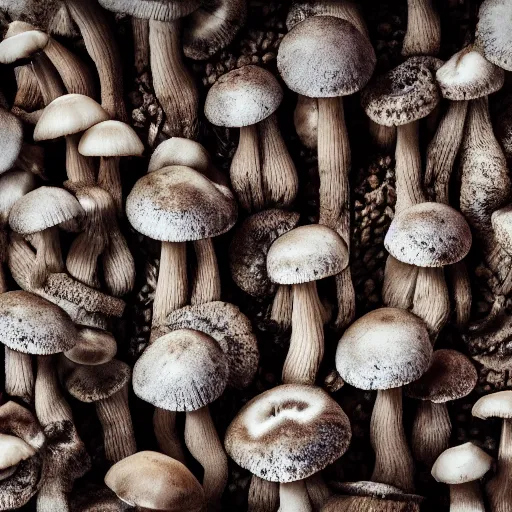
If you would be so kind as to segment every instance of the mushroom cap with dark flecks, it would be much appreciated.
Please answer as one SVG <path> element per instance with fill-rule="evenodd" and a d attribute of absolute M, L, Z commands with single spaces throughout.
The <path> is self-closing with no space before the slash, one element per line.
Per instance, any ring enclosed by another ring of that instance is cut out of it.
<path fill-rule="evenodd" d="M 165 167 L 177 165 L 189 167 L 201 173 L 205 173 L 210 165 L 210 156 L 204 147 L 199 143 L 190 139 L 178 137 L 172 137 L 158 145 L 151 156 L 148 168 L 148 172 L 156 171 Z"/>
<path fill-rule="evenodd" d="M 449 206 L 441 203 L 429 202 L 423 202 L 412 206 L 403 210 L 395 216 L 386 235 L 384 244 L 389 253 L 395 258 L 404 263 L 421 267 L 440 267 L 458 262 L 466 256 L 471 248 L 472 238 L 470 227 L 461 213 Z"/>
<path fill-rule="evenodd" d="M 78 343 L 70 350 L 65 352 L 65 356 L 71 361 L 77 364 L 86 365 L 101 365 L 110 361 L 115 357 L 117 350 L 117 344 L 115 339 L 111 333 L 100 329 L 85 326 L 78 329 Z"/>
<path fill-rule="evenodd" d="M 410 502 L 419 504 L 424 501 L 423 497 L 419 495 L 406 493 L 400 489 L 391 485 L 378 482 L 368 481 L 359 481 L 355 482 L 333 482 L 332 487 L 338 492 L 342 494 L 354 496 L 369 497 L 378 498 L 384 500 L 392 500 Z"/>
<path fill-rule="evenodd" d="M 0 173 L 7 171 L 13 167 L 21 151 L 23 142 L 23 127 L 21 121 L 9 111 L 0 107 Z"/>
<path fill-rule="evenodd" d="M 509 205 L 493 212 L 491 218 L 492 225 L 495 237 L 497 241 L 507 253 L 512 254 L 512 205 Z"/>
<path fill-rule="evenodd" d="M 8 223 L 9 217 L 9 213 L 16 202 L 22 197 L 35 188 L 36 182 L 36 177 L 32 172 L 19 170 L 12 170 L 0 176 L 0 224 Z"/>
<path fill-rule="evenodd" d="M 505 390 L 489 394 L 482 397 L 475 403 L 472 409 L 472 415 L 481 419 L 496 418 L 508 419 L 512 418 L 512 390 Z"/>
<path fill-rule="evenodd" d="M 220 235 L 227 231 L 235 224 L 237 217 L 237 205 L 232 194 L 228 189 L 211 181 L 199 172 L 184 166 L 169 166 L 146 175 L 139 179 L 128 196 L 126 203 L 126 211 L 128 220 L 137 231 L 153 239 L 170 242 L 183 242 L 204 239 Z"/>
<path fill-rule="evenodd" d="M 449 349 L 441 349 L 434 351 L 431 363 L 429 369 L 417 380 L 407 385 L 404 389 L 407 396 L 421 400 L 428 400 L 435 403 L 442 403 L 453 400 L 456 400 L 468 395 L 476 386 L 478 379 L 477 371 L 471 361 L 464 355 L 457 351 Z"/>
<path fill-rule="evenodd" d="M 336 367 L 341 377 L 348 383 L 359 389 L 372 390 L 382 390 L 400 387 L 418 379 L 429 367 L 432 355 L 432 347 L 426 325 L 421 319 L 405 310 L 394 308 L 380 308 L 365 315 L 354 322 L 344 333 L 338 344 L 336 355 Z"/>
<path fill-rule="evenodd" d="M 283 97 L 283 91 L 276 78 L 266 69 L 253 65 L 247 65 L 222 75 L 210 89 L 206 98 L 204 109 L 207 119 L 216 126 L 233 127 L 242 127 L 256 124 L 273 114 L 279 106 Z"/>
<path fill-rule="evenodd" d="M 296 93 L 315 98 L 344 96 L 356 93 L 364 87 L 372 76 L 376 62 L 375 53 L 367 37 L 362 34 L 348 21 L 330 16 L 311 16 L 295 26 L 282 40 L 278 51 L 277 62 L 278 69 L 287 86 Z"/>
<path fill-rule="evenodd" d="M 277 287 L 270 281 L 267 271 L 267 255 L 270 247 L 276 239 L 297 226 L 300 216 L 297 212 L 289 212 L 279 209 L 269 209 L 252 215 L 246 219 L 237 227 L 230 245 L 229 256 L 230 268 L 232 277 L 237 286 L 249 294 L 256 297 L 264 297 L 272 295 Z"/>
<path fill-rule="evenodd" d="M 315 281 L 338 274 L 347 267 L 349 260 L 348 248 L 342 238 L 334 230 L 322 225 L 315 224 L 299 227 L 291 230 L 281 236 L 271 245 L 267 255 L 267 270 L 270 281 L 281 284 L 297 284 Z"/>
<path fill-rule="evenodd" d="M 201 0 L 99 0 L 100 5 L 106 9 L 114 12 L 133 16 L 137 18 L 146 19 L 152 19 L 160 21 L 172 21 L 187 16 L 201 5 Z"/>
<path fill-rule="evenodd" d="M 29 58 L 35 53 L 41 51 L 48 44 L 49 36 L 44 32 L 37 30 L 28 30 L 4 39 L 0 44 L 0 63 L 5 64 L 10 64 L 17 61 L 17 60 Z"/>
<path fill-rule="evenodd" d="M 254 398 L 242 408 L 227 429 L 225 440 L 226 451 L 235 462 L 257 476 L 266 480 L 277 482 L 290 482 L 303 479 L 323 469 L 343 455 L 349 446 L 351 435 L 350 422 L 341 407 L 322 389 L 306 385 L 289 384 L 279 386 L 265 392 Z"/>
<path fill-rule="evenodd" d="M 138 397 L 162 409 L 173 411 L 193 411 L 205 406 L 217 399 L 224 392 L 229 376 L 229 368 L 227 358 L 217 342 L 211 337 L 201 332 L 188 329 L 181 329 L 162 336 L 149 345 L 133 367 L 133 390 Z"/>

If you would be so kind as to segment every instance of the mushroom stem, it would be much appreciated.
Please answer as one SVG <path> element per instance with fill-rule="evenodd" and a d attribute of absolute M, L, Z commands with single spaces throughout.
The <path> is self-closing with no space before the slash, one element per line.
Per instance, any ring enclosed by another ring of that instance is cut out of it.
<path fill-rule="evenodd" d="M 447 267 L 446 271 L 448 275 L 448 280 L 451 285 L 452 293 L 455 305 L 456 320 L 456 324 L 460 329 L 465 327 L 469 324 L 471 310 L 472 298 L 471 284 L 466 264 L 462 261 L 461 261 Z"/>
<path fill-rule="evenodd" d="M 318 472 L 309 477 L 305 479 L 305 482 L 310 502 L 311 502 L 313 510 L 321 510 L 324 505 L 330 498 L 333 494 L 325 482 L 320 472 Z"/>
<path fill-rule="evenodd" d="M 44 105 L 48 105 L 53 100 L 65 94 L 65 88 L 56 70 L 46 55 L 39 53 L 32 59 L 32 68 L 37 79 L 43 100 Z"/>
<path fill-rule="evenodd" d="M 313 384 L 322 360 L 324 351 L 324 338 L 322 313 L 319 305 L 320 303 L 315 282 L 292 285 L 293 295 L 292 330 L 288 353 L 283 368 L 282 377 L 283 383 Z"/>
<path fill-rule="evenodd" d="M 412 305 L 419 267 L 401 262 L 389 254 L 386 262 L 382 292 L 383 301 L 386 306 L 390 307 L 394 307 L 402 309 L 409 309 Z"/>
<path fill-rule="evenodd" d="M 310 501 L 304 479 L 294 482 L 284 483 L 280 483 L 279 490 L 280 505 L 278 511 L 279 512 L 313 512 L 313 508 Z"/>
<path fill-rule="evenodd" d="M 78 145 L 80 140 L 81 134 L 73 134 L 65 137 L 66 141 L 66 167 L 67 177 L 71 182 L 85 184 L 95 184 L 95 173 L 93 160 L 89 157 L 81 155 L 78 150 Z"/>
<path fill-rule="evenodd" d="M 423 55 L 435 55 L 439 53 L 441 41 L 441 29 L 440 18 L 433 5 L 431 0 L 408 0 L 408 15 L 407 30 L 404 39 L 402 51 L 402 56 Z"/>
<path fill-rule="evenodd" d="M 370 119 L 369 120 L 369 128 L 370 136 L 377 147 L 383 150 L 387 150 L 389 151 L 393 149 L 396 141 L 396 127 L 394 126 L 389 127 L 384 125 L 379 124 Z"/>
<path fill-rule="evenodd" d="M 96 232 L 88 229 L 87 231 L 78 235 L 73 242 L 70 248 L 66 261 L 66 267 L 70 275 L 79 281 L 93 288 L 100 288 L 100 283 L 97 271 L 98 259 L 105 247 L 105 241 L 103 237 Z"/>
<path fill-rule="evenodd" d="M 166 410 L 156 407 L 153 416 L 153 425 L 156 439 L 161 452 L 185 464 L 185 454 L 176 427 L 176 412 Z"/>
<path fill-rule="evenodd" d="M 485 512 L 485 508 L 480 489 L 478 480 L 471 482 L 449 486 L 450 490 L 450 512 Z"/>
<path fill-rule="evenodd" d="M 316 149 L 318 142 L 318 104 L 317 99 L 304 96 L 299 94 L 297 104 L 294 113 L 294 123 L 297 134 L 302 143 L 309 149 Z"/>
<path fill-rule="evenodd" d="M 134 64 L 136 71 L 139 75 L 148 70 L 150 60 L 149 37 L 149 20 L 132 17 L 132 28 L 134 52 Z"/>
<path fill-rule="evenodd" d="M 149 24 L 149 40 L 151 69 L 155 94 L 167 118 L 167 123 L 170 127 L 169 135 L 194 139 L 197 135 L 198 127 L 198 92 L 191 75 L 185 66 L 182 57 L 181 20 L 166 22 L 150 19 Z"/>
<path fill-rule="evenodd" d="M 63 484 L 58 480 L 52 478 L 50 479 L 44 478 L 37 495 L 37 512 L 70 512 L 71 510 L 68 501 L 68 493 Z"/>
<path fill-rule="evenodd" d="M 118 216 L 124 216 L 123 202 L 122 185 L 119 165 L 120 161 L 120 157 L 101 157 L 100 162 L 97 181 L 99 186 L 108 192 L 109 192 L 113 199 L 117 210 Z"/>
<path fill-rule="evenodd" d="M 221 283 L 214 246 L 211 238 L 200 239 L 193 242 L 197 261 L 197 265 L 193 283 L 191 297 L 190 301 L 192 305 L 201 304 L 220 300 L 221 294 Z"/>
<path fill-rule="evenodd" d="M 335 322 L 335 328 L 339 330 L 346 328 L 354 320 L 355 314 L 355 292 L 352 280 L 350 265 L 335 276 L 338 308 L 337 316 Z"/>
<path fill-rule="evenodd" d="M 292 288 L 288 285 L 281 285 L 278 287 L 274 298 L 270 317 L 272 321 L 276 322 L 282 330 L 286 330 L 292 326 L 293 299 Z"/>
<path fill-rule="evenodd" d="M 276 512 L 279 505 L 279 484 L 265 480 L 253 475 L 250 484 L 248 498 L 248 512 Z"/>
<path fill-rule="evenodd" d="M 44 285 L 50 273 L 61 272 L 64 267 L 61 250 L 59 232 L 58 227 L 53 227 L 42 231 L 33 235 L 32 243 L 35 247 L 37 251 L 34 266 L 31 273 L 30 282 L 30 286 L 34 288 L 38 288 Z"/>
<path fill-rule="evenodd" d="M 44 165 L 44 149 L 40 146 L 27 143 L 23 143 L 21 151 L 15 163 L 16 168 L 32 173 L 40 177 L 44 180 L 46 180 Z"/>
<path fill-rule="evenodd" d="M 203 483 L 208 511 L 216 511 L 221 509 L 221 498 L 227 482 L 228 476 L 227 457 L 219 438 L 211 417 L 208 406 L 192 411 L 187 411 L 186 415 L 185 432 L 185 443 L 191 454 L 202 466 L 204 470 Z"/>
<path fill-rule="evenodd" d="M 449 442 L 451 434 L 452 426 L 449 416 L 447 407 L 445 403 L 436 404 L 428 400 L 422 400 L 419 405 L 414 422 L 412 431 L 411 446 L 415 459 L 431 467 L 440 454 L 449 447 Z"/>
<path fill-rule="evenodd" d="M 30 354 L 25 354 L 11 349 L 5 345 L 5 392 L 12 397 L 18 397 L 28 404 L 32 404 L 34 399 L 34 387 L 35 383 L 32 365 L 32 358 Z"/>
<path fill-rule="evenodd" d="M 29 112 L 41 108 L 42 104 L 42 97 L 39 84 L 33 70 L 32 66 L 28 65 L 21 65 L 23 66 L 18 66 L 14 69 L 16 78 L 17 88 L 16 95 L 13 104 L 14 106 L 19 107 Z"/>
<path fill-rule="evenodd" d="M 413 491 L 414 487 L 413 479 L 414 471 L 413 460 L 407 443 L 403 426 L 402 393 L 401 387 L 387 390 L 379 390 L 377 396 L 372 415 L 370 429 L 371 443 L 376 455 L 375 467 L 371 479 L 376 482 L 384 483 L 395 486 L 407 492 Z"/>
<path fill-rule="evenodd" d="M 122 296 L 132 291 L 135 283 L 135 263 L 125 238 L 119 229 L 119 227 L 116 223 L 110 225 L 108 243 L 106 248 L 102 255 L 103 275 L 106 287 L 110 294 L 116 297 Z"/>

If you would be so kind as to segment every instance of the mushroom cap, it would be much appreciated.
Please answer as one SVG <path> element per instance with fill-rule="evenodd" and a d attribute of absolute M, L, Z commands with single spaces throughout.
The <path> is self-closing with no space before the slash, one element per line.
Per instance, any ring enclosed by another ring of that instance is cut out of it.
<path fill-rule="evenodd" d="M 303 479 L 321 470 L 344 454 L 349 445 L 351 437 L 350 422 L 341 407 L 323 390 L 313 386 L 292 384 L 278 386 L 259 395 L 246 404 L 232 421 L 227 430 L 225 440 L 226 451 L 235 462 L 257 476 L 266 480 L 277 482 L 290 482 Z"/>
<path fill-rule="evenodd" d="M 0 173 L 7 171 L 13 167 L 21 151 L 23 142 L 23 128 L 22 123 L 19 119 L 6 109 L 0 107 Z"/>
<path fill-rule="evenodd" d="M 486 395 L 480 398 L 474 405 L 472 409 L 472 415 L 481 419 L 496 418 L 508 419 L 512 418 L 512 391 L 508 390 L 504 390 Z"/>
<path fill-rule="evenodd" d="M 512 71 L 512 34 L 510 27 L 512 24 L 512 6 L 509 0 L 486 0 L 480 5 L 479 16 L 479 20 L 476 29 L 476 44 L 482 49 L 487 60 L 508 71 Z"/>
<path fill-rule="evenodd" d="M 267 270 L 270 281 L 281 284 L 299 284 L 319 280 L 339 273 L 346 268 L 349 262 L 348 248 L 342 238 L 334 230 L 322 225 L 315 224 L 300 227 L 290 230 L 281 236 L 271 245 L 267 255 Z"/>
<path fill-rule="evenodd" d="M 22 32 L 4 39 L 0 44 L 0 63 L 5 64 L 10 64 L 21 59 L 29 58 L 35 53 L 44 49 L 49 40 L 49 36 L 44 32 L 37 30 L 30 30 L 28 31 Z"/>
<path fill-rule="evenodd" d="M 371 511 L 374 512 L 420 512 L 420 504 L 402 499 L 389 498 L 383 499 L 370 496 L 332 496 L 323 506 L 319 512 Z"/>
<path fill-rule="evenodd" d="M 406 493 L 399 488 L 384 483 L 369 481 L 359 481 L 355 482 L 336 482 L 333 486 L 337 492 L 344 494 L 353 496 L 370 497 L 378 498 L 384 500 L 392 500 L 419 503 L 423 502 L 424 498 L 419 495 Z"/>
<path fill-rule="evenodd" d="M 218 344 L 213 338 L 201 332 L 188 329 L 181 329 L 162 336 L 149 345 L 133 367 L 133 388 L 136 395 L 143 400 L 163 409 L 174 411 L 194 411 L 211 403 L 222 394 L 227 384 L 229 373 L 228 361 Z"/>
<path fill-rule="evenodd" d="M 359 389 L 372 390 L 382 390 L 400 387 L 417 379 L 428 369 L 432 356 L 432 347 L 425 323 L 419 318 L 405 310 L 394 308 L 380 308 L 365 315 L 354 322 L 344 333 L 338 344 L 336 355 L 336 368 L 345 381 Z"/>
<path fill-rule="evenodd" d="M 107 112 L 93 99 L 87 96 L 80 94 L 67 94 L 57 98 L 47 105 L 43 111 L 34 129 L 34 140 L 39 141 L 53 139 L 78 133 L 86 130 L 96 124 L 109 119 Z"/>
<path fill-rule="evenodd" d="M 127 156 L 141 156 L 144 151 L 144 146 L 134 130 L 131 126 L 123 122 L 115 120 L 107 120 L 95 124 L 85 131 L 80 140 L 78 149 L 80 154 L 86 156 L 116 157 Z"/>
<path fill-rule="evenodd" d="M 431 202 L 425 202 L 414 205 L 399 212 L 394 218 L 386 235 L 384 244 L 389 253 L 398 260 L 404 263 L 421 267 L 440 267 L 458 262 L 466 256 L 471 248 L 472 238 L 470 227 L 461 213 L 446 204 Z"/>
<path fill-rule="evenodd" d="M 100 329 L 89 327 L 81 327 L 78 331 L 78 341 L 75 346 L 64 354 L 69 360 L 77 364 L 86 365 L 101 365 L 110 361 L 115 357 L 117 350 L 117 346 L 116 341 L 112 334 L 106 331 Z"/>
<path fill-rule="evenodd" d="M 0 331 L 2 335 L 1 342 L 13 350 L 29 354 L 48 355 L 63 352 L 72 348 L 77 343 L 77 334 L 72 320 L 61 308 L 37 295 L 24 291 L 12 291 L 0 294 Z"/>
<path fill-rule="evenodd" d="M 4 470 L 16 465 L 22 461 L 32 457 L 37 451 L 30 445 L 18 437 L 0 433 L 0 471 Z"/>
<path fill-rule="evenodd" d="M 452 485 L 460 484 L 474 481 L 479 479 L 484 476 L 491 467 L 492 457 L 471 442 L 454 447 L 448 449 L 439 455 L 432 468 L 431 473 L 436 481 Z"/>
<path fill-rule="evenodd" d="M 148 172 L 156 171 L 169 166 L 179 165 L 189 167 L 203 174 L 207 171 L 210 164 L 210 156 L 204 147 L 199 143 L 190 139 L 178 137 L 173 137 L 159 144 L 151 156 L 148 168 Z"/>
<path fill-rule="evenodd" d="M 63 188 L 43 186 L 29 192 L 18 200 L 11 209 L 9 216 L 9 222 L 12 230 L 23 235 L 33 234 L 58 225 L 66 221 L 73 219 L 81 219 L 84 214 L 84 210 L 74 196 Z"/>
<path fill-rule="evenodd" d="M 143 19 L 152 19 L 160 21 L 172 21 L 188 15 L 198 8 L 201 4 L 201 0 L 99 0 L 100 5 L 106 9 L 115 12 L 129 15 Z"/>
<path fill-rule="evenodd" d="M 204 110 L 207 119 L 216 126 L 233 127 L 240 127 L 253 125 L 267 118 L 277 110 L 283 98 L 283 91 L 276 78 L 266 69 L 253 65 L 247 65 L 229 72 L 221 76 L 208 92 L 205 103 Z"/>
<path fill-rule="evenodd" d="M 237 217 L 237 205 L 232 194 L 226 188 L 216 184 L 197 171 L 185 166 L 169 166 L 148 174 L 139 179 L 128 196 L 126 203 L 126 211 L 128 220 L 137 231 L 153 239 L 171 242 L 183 242 L 204 239 L 220 235 L 227 231 L 235 224 Z"/>
<path fill-rule="evenodd" d="M 185 511 L 190 512 L 201 512 L 206 503 L 203 488 L 189 470 L 180 462 L 170 457 L 160 453 L 151 451 L 141 451 L 125 458 L 113 465 L 105 476 L 105 484 L 116 493 L 119 498 L 131 506 L 154 510 L 177 512 Z"/>
<path fill-rule="evenodd" d="M 359 32 L 352 24 L 345 20 L 330 16 L 311 16 L 295 26 L 282 40 L 278 51 L 277 62 L 278 69 L 284 81 L 291 90 L 304 96 L 316 98 L 345 96 L 359 91 L 365 86 L 372 76 L 376 63 L 375 53 L 367 37 Z"/>
<path fill-rule="evenodd" d="M 493 212 L 491 218 L 492 225 L 495 237 L 498 242 L 508 254 L 512 254 L 512 205 L 509 205 Z"/>
<path fill-rule="evenodd" d="M 486 60 L 477 48 L 473 46 L 469 46 L 455 54 L 442 66 L 437 70 L 436 78 L 441 90 L 443 97 L 452 100 L 473 100 L 493 93 L 499 90 L 504 85 L 505 74 L 503 70 Z"/>
<path fill-rule="evenodd" d="M 456 400 L 468 395 L 474 388 L 478 380 L 478 375 L 474 366 L 468 358 L 458 351 L 447 349 L 434 350 L 430 366 L 426 372 L 417 380 L 407 385 L 405 392 L 407 396 L 421 400 L 428 400 L 435 403 L 442 403 L 453 400 Z"/>
<path fill-rule="evenodd" d="M 16 202 L 22 197 L 35 188 L 36 182 L 36 177 L 32 172 L 19 170 L 12 170 L 0 176 L 0 224 L 8 223 L 9 217 L 9 213 Z"/>

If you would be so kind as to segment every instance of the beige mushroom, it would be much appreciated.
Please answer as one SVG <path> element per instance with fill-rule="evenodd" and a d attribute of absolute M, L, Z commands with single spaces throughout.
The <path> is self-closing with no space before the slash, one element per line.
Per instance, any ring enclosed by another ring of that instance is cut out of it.
<path fill-rule="evenodd" d="M 82 326 L 78 328 L 78 340 L 76 345 L 69 350 L 64 352 L 65 357 L 76 364 L 85 365 L 101 365 L 110 361 L 115 357 L 117 350 L 117 344 L 115 339 L 111 333 L 95 328 Z"/>

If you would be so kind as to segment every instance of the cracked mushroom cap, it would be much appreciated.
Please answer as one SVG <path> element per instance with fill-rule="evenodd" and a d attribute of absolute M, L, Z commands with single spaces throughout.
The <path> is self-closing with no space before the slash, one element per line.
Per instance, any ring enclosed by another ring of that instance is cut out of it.
<path fill-rule="evenodd" d="M 405 394 L 410 397 L 421 400 L 428 400 L 434 403 L 444 403 L 448 401 L 459 399 L 468 395 L 476 386 L 478 379 L 478 375 L 474 366 L 468 358 L 458 351 L 447 349 L 442 349 L 434 351 L 431 363 L 429 369 L 417 380 L 409 384 L 405 389 Z"/>
<path fill-rule="evenodd" d="M 512 391 L 508 390 L 488 394 L 482 397 L 475 403 L 472 409 L 472 415 L 481 419 L 495 418 L 508 419 L 512 418 Z"/>
<path fill-rule="evenodd" d="M 368 39 L 353 25 L 345 20 L 330 16 L 311 16 L 295 26 L 282 40 L 278 51 L 277 66 L 282 78 L 291 90 L 302 95 L 315 98 L 344 96 L 356 93 L 364 87 L 372 76 L 376 62 L 375 52 Z"/>
<path fill-rule="evenodd" d="M 65 357 L 76 364 L 85 365 L 101 365 L 113 360 L 117 351 L 117 344 L 113 335 L 109 332 L 99 329 L 91 327 L 82 327 L 78 329 L 78 343 L 72 348 L 64 353 Z"/>
<path fill-rule="evenodd" d="M 32 172 L 19 170 L 12 170 L 0 176 L 0 224 L 8 223 L 10 211 L 16 202 L 22 197 L 35 188 L 36 182 L 36 177 Z"/>
<path fill-rule="evenodd" d="M 148 168 L 148 172 L 156 171 L 165 167 L 177 165 L 189 167 L 203 174 L 207 172 L 210 164 L 210 156 L 204 147 L 199 143 L 190 139 L 178 137 L 173 137 L 159 144 L 151 156 Z"/>
<path fill-rule="evenodd" d="M 98 123 L 86 130 L 80 140 L 78 149 L 81 155 L 87 156 L 114 157 L 129 156 L 141 156 L 144 151 L 144 146 L 132 127 L 126 123 L 115 120 L 106 120 Z"/>
<path fill-rule="evenodd" d="M 334 230 L 322 225 L 315 224 L 299 227 L 291 230 L 281 236 L 271 245 L 267 255 L 267 270 L 270 281 L 281 284 L 297 284 L 315 281 L 338 274 L 347 267 L 349 260 L 348 248 L 342 238 Z"/>
<path fill-rule="evenodd" d="M 227 358 L 217 342 L 211 337 L 201 332 L 189 329 L 181 329 L 162 336 L 148 346 L 136 363 L 133 372 L 133 388 L 136 395 L 143 400 L 163 409 L 173 411 L 194 411 L 209 404 L 222 395 L 228 381 L 229 369 Z"/>
<path fill-rule="evenodd" d="M 436 78 L 441 90 L 443 97 L 453 101 L 458 100 L 473 100 L 493 93 L 499 90 L 504 85 L 505 74 L 503 70 L 486 60 L 477 48 L 473 46 L 469 46 L 455 54 L 442 66 L 437 70 Z"/>
<path fill-rule="evenodd" d="M 471 248 L 472 238 L 471 231 L 467 222 L 462 214 L 448 205 L 432 202 L 424 202 L 405 209 L 395 216 L 386 235 L 384 243 L 385 247 L 392 256 L 402 262 L 421 267 L 440 267 L 458 262 L 466 256 Z"/>
<path fill-rule="evenodd" d="M 114 12 L 133 16 L 137 18 L 146 19 L 152 19 L 160 21 L 172 21 L 187 16 L 201 5 L 201 0 L 99 0 L 100 5 L 106 9 Z"/>
<path fill-rule="evenodd" d="M 44 49 L 48 43 L 50 37 L 45 33 L 38 30 L 28 30 L 30 31 L 21 32 L 6 38 L 0 43 L 0 63 L 5 64 L 10 64 L 16 62 L 17 60 L 29 58 L 35 53 Z"/>
<path fill-rule="evenodd" d="M 205 102 L 204 111 L 207 118 L 213 125 L 236 128 L 253 125 L 265 119 L 275 112 L 281 103 L 283 96 L 283 91 L 276 78 L 266 69 L 253 65 L 247 65 L 222 75 L 210 89 Z"/>
<path fill-rule="evenodd" d="M 237 205 L 232 194 L 225 187 L 216 184 L 200 173 L 188 167 L 182 166 L 169 166 L 146 175 L 139 179 L 128 196 L 126 203 L 126 211 L 128 220 L 137 231 L 153 239 L 171 242 L 183 242 L 204 239 L 220 235 L 226 232 L 235 224 L 237 217 Z"/>
<path fill-rule="evenodd" d="M 151 451 L 141 451 L 125 458 L 113 465 L 105 476 L 105 484 L 123 501 L 133 507 L 163 511 L 179 512 L 183 511 L 192 512 L 200 512 L 204 510 L 205 500 L 203 488 L 189 470 L 180 462 L 170 457 L 160 453 Z"/>
<path fill-rule="evenodd" d="M 19 119 L 6 109 L 0 107 L 0 173 L 7 171 L 13 167 L 21 151 L 23 142 L 23 128 L 22 123 Z"/>
<path fill-rule="evenodd" d="M 365 315 L 354 322 L 344 333 L 338 344 L 336 355 L 336 368 L 343 379 L 356 388 L 367 390 L 384 390 L 402 386 L 418 379 L 429 367 L 432 355 L 432 347 L 425 323 L 419 318 L 405 310 L 394 308 L 380 308 Z"/>
<path fill-rule="evenodd" d="M 109 119 L 107 112 L 93 99 L 87 96 L 79 94 L 67 94 L 57 98 L 46 106 L 34 129 L 34 140 L 39 141 L 53 139 L 82 132 L 96 124 Z"/>
<path fill-rule="evenodd" d="M 290 482 L 303 479 L 323 469 L 343 455 L 349 446 L 351 435 L 350 422 L 341 407 L 322 389 L 306 385 L 290 384 L 278 386 L 259 395 L 246 404 L 232 421 L 227 430 L 225 440 L 226 451 L 235 462 L 257 476 L 266 480 L 276 482 Z"/>
<path fill-rule="evenodd" d="M 495 237 L 498 242 L 508 254 L 512 254 L 512 205 L 509 205 L 493 212 L 491 218 L 492 225 Z"/>
<path fill-rule="evenodd" d="M 461 484 L 471 482 L 480 479 L 491 469 L 492 457 L 471 442 L 467 443 L 454 447 L 448 449 L 439 455 L 432 468 L 431 473 L 435 480 L 442 483 L 453 485 Z"/>

